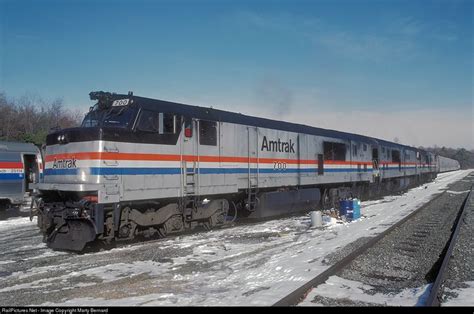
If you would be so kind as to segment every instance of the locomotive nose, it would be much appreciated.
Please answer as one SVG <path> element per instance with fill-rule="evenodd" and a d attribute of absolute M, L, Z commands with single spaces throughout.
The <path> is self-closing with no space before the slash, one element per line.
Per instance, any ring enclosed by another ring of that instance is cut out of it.
<path fill-rule="evenodd" d="M 57 183 L 61 184 L 70 183 L 98 183 L 98 177 L 93 175 L 93 170 L 100 166 L 100 154 L 101 150 L 100 143 L 100 129 L 89 129 L 85 132 L 79 129 L 65 129 L 48 135 L 45 150 L 44 183 Z"/>

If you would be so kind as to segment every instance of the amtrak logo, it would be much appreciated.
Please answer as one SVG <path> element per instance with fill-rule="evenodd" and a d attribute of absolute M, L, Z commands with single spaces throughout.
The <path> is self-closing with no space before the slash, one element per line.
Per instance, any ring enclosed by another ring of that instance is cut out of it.
<path fill-rule="evenodd" d="M 55 157 L 53 164 L 53 169 L 64 169 L 77 168 L 76 163 L 77 160 L 74 157 L 70 159 L 56 159 Z"/>
<path fill-rule="evenodd" d="M 263 139 L 261 149 L 262 151 L 283 152 L 295 153 L 294 144 L 291 139 L 287 142 L 282 142 L 279 137 L 277 141 L 267 140 L 266 136 L 264 136 Z"/>

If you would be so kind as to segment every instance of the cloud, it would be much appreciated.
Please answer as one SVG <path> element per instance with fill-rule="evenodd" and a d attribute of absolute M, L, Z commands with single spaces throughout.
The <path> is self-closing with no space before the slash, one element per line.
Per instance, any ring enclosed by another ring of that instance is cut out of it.
<path fill-rule="evenodd" d="M 322 22 L 319 18 L 298 16 L 290 13 L 284 12 L 269 14 L 263 14 L 252 11 L 238 11 L 234 13 L 233 20 L 241 25 L 245 25 L 262 30 L 284 32 L 298 33 L 302 35 L 311 30 L 318 29 L 323 26 Z M 226 17 L 225 22 L 229 21 Z"/>
<path fill-rule="evenodd" d="M 313 43 L 324 47 L 334 53 L 347 58 L 379 62 L 386 62 L 387 59 L 393 60 L 395 58 L 411 58 L 416 52 L 417 48 L 415 42 L 407 39 L 397 39 L 379 35 L 371 34 L 357 34 L 353 32 L 335 32 L 322 35 L 313 36 Z"/>
<path fill-rule="evenodd" d="M 410 16 L 400 16 L 392 19 L 388 24 L 387 29 L 389 33 L 398 34 L 396 35 L 415 36 L 420 35 L 421 33 L 426 31 L 427 25 L 416 19 Z"/>
<path fill-rule="evenodd" d="M 341 25 L 337 25 L 321 18 L 293 14 L 285 12 L 281 13 L 264 14 L 251 11 L 238 11 L 234 16 L 234 20 L 241 25 L 251 26 L 253 28 L 269 32 L 275 32 L 288 34 L 298 39 L 302 39 L 314 45 L 316 49 L 324 48 L 335 54 L 351 59 L 366 61 L 382 62 L 395 59 L 402 60 L 424 55 L 423 41 L 428 38 L 432 40 L 443 41 L 453 41 L 457 39 L 454 23 L 447 21 L 440 21 L 435 24 L 422 21 L 411 16 L 393 16 L 382 19 L 383 24 L 372 24 L 373 31 L 364 31 L 357 29 L 349 29 Z"/>

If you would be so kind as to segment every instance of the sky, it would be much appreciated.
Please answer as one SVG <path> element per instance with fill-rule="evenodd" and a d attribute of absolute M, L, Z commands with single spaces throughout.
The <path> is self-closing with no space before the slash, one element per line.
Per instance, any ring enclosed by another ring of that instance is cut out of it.
<path fill-rule="evenodd" d="M 474 148 L 473 51 L 473 1 L 422 0 L 418 1 L 328 1 L 273 1 L 267 0 L 245 1 L 184 1 L 104 0 L 100 1 L 0 0 L 0 91 L 13 99 L 32 94 L 45 99 L 62 98 L 66 107 L 85 112 L 92 104 L 88 97 L 89 91 L 100 90 L 121 93 L 133 91 L 135 95 L 215 108 L 247 114 L 367 135 L 416 146 L 440 146 Z"/>

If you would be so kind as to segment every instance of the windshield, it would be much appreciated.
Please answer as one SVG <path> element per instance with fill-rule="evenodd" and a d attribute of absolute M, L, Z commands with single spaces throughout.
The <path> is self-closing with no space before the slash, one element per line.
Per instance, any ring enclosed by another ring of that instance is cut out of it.
<path fill-rule="evenodd" d="M 93 110 L 88 113 L 82 122 L 81 127 L 94 127 L 98 126 L 105 127 L 119 127 L 126 128 L 132 123 L 133 123 L 136 112 L 136 110 L 125 106 L 119 107 L 113 107 L 109 109 L 101 110 Z"/>

